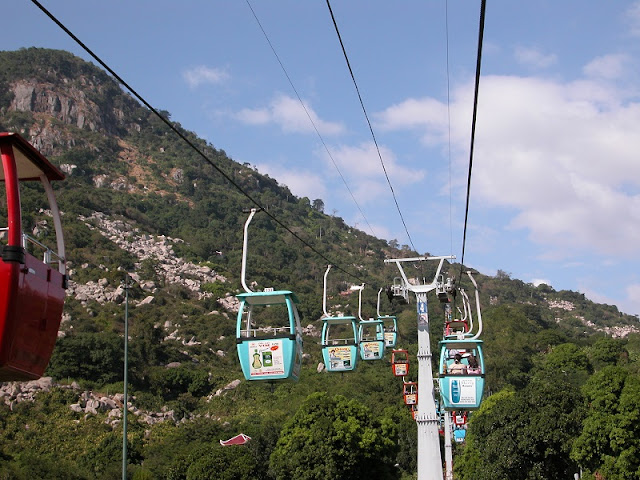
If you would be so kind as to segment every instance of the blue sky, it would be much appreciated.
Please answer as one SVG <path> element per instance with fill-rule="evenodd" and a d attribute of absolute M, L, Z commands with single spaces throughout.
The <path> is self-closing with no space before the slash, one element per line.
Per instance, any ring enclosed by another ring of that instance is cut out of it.
<path fill-rule="evenodd" d="M 614 304 L 627 314 L 640 312 L 640 1 L 579 0 L 522 2 L 487 0 L 486 19 L 465 264 L 492 276 L 499 268 L 520 280 L 583 292 L 596 302 Z M 399 216 L 339 44 L 325 0 L 258 0 L 244 1 L 136 1 L 42 0 L 42 4 L 156 108 L 170 111 L 172 119 L 224 151 L 236 161 L 249 164 L 290 187 L 296 195 L 323 199 L 326 211 L 371 234 L 410 245 Z M 419 1 L 333 0 L 331 5 L 389 177 L 415 247 L 421 253 L 461 255 L 480 0 Z M 90 57 L 29 0 L 8 0 L 10 14 L 0 33 L 2 51 L 34 46 L 67 50 L 86 59 Z M 252 13 L 252 8 L 276 53 L 277 59 Z"/>

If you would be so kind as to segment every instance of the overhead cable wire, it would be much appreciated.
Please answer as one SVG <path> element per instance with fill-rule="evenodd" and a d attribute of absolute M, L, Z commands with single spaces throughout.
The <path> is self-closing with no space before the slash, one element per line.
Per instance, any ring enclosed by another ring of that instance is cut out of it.
<path fill-rule="evenodd" d="M 245 0 L 252 13 L 265 38 L 278 62 L 297 98 L 305 112 L 323 146 L 356 206 L 358 210 L 368 226 L 373 236 L 375 237 L 375 233 L 363 211 L 356 199 L 332 155 L 307 108 L 297 90 L 286 69 L 255 12 L 249 0 Z"/>
<path fill-rule="evenodd" d="M 166 125 L 186 143 L 206 162 L 210 165 L 243 195 L 253 203 L 258 208 L 262 210 L 274 221 L 326 262 L 333 265 L 339 270 L 362 283 L 362 279 L 356 275 L 339 266 L 292 230 L 278 218 L 267 210 L 251 195 L 240 186 L 199 148 L 191 141 L 164 116 L 150 104 L 134 89 L 76 36 L 37 0 L 31 0 L 37 7 L 55 23 L 81 47 L 115 78 L 118 82 L 128 90 Z"/>
<path fill-rule="evenodd" d="M 475 79 L 474 97 L 472 121 L 470 147 L 469 167 L 468 172 L 466 200 L 464 224 L 462 247 L 462 253 L 461 257 L 459 278 L 461 277 L 464 263 L 468 218 L 470 199 L 470 193 L 472 173 L 476 126 L 480 76 L 481 68 L 482 51 L 484 27 L 486 4 L 486 0 L 481 0 L 478 41 L 477 56 Z"/>
<path fill-rule="evenodd" d="M 418 252 L 414 244 L 403 216 L 394 190 L 388 175 L 378 144 L 361 95 L 343 42 L 341 36 L 337 23 L 330 4 L 330 0 L 326 0 L 327 5 L 332 19 L 337 36 L 341 46 L 344 57 L 359 99 L 360 103 L 362 109 L 376 148 L 380 162 L 393 197 L 395 204 L 409 241 L 414 251 Z"/>
<path fill-rule="evenodd" d="M 446 67 L 447 89 L 447 114 L 448 136 L 448 163 L 449 185 L 449 216 L 450 238 L 450 253 L 453 254 L 453 241 L 452 198 L 452 167 L 451 144 L 451 112 L 450 89 L 449 41 L 449 28 L 448 5 L 448 0 L 445 0 L 445 27 L 446 49 Z"/>

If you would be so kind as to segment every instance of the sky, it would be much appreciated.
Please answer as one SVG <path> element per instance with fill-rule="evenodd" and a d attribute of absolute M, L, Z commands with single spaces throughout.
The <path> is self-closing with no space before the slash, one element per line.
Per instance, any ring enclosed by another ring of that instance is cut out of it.
<path fill-rule="evenodd" d="M 326 0 L 216 0 L 155 1 L 40 0 L 43 5 L 154 107 L 170 112 L 171 118 L 241 163 L 246 163 L 290 188 L 296 196 L 324 200 L 325 211 L 370 234 L 414 248 L 421 254 L 454 255 L 461 260 L 480 11 L 480 0 L 331 0 L 331 6 L 358 89 L 353 84 Z M 622 312 L 640 315 L 640 1 L 575 0 L 523 2 L 487 0 L 464 264 L 490 276 L 500 270 L 525 282 L 581 292 L 593 301 L 616 305 Z M 0 40 L 1 51 L 33 46 L 67 50 L 87 60 L 92 58 L 30 0 L 8 0 Z"/>

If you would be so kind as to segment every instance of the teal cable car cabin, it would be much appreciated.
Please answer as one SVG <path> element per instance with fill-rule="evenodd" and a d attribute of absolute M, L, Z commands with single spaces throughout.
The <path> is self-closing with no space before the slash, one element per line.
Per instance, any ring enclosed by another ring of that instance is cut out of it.
<path fill-rule="evenodd" d="M 359 322 L 358 330 L 360 358 L 366 361 L 375 360 L 379 360 L 384 357 L 385 347 L 384 324 L 381 320 L 369 319 L 371 320 L 363 320 Z"/>
<path fill-rule="evenodd" d="M 328 313 L 327 304 L 327 278 L 332 266 L 328 265 L 324 275 L 323 288 L 323 325 L 321 335 L 322 358 L 326 369 L 330 372 L 347 372 L 355 370 L 358 362 L 359 353 L 358 350 L 359 341 L 356 316 L 333 316 Z"/>
<path fill-rule="evenodd" d="M 245 293 L 235 295 L 240 302 L 236 326 L 236 339 L 237 351 L 243 373 L 246 380 L 274 380 L 287 379 L 298 380 L 300 375 L 303 351 L 302 329 L 296 305 L 299 301 L 292 291 L 267 289 L 261 292 L 254 292 L 246 284 L 246 269 L 248 245 L 248 227 L 258 209 L 252 209 L 244 227 L 241 281 Z"/>
<path fill-rule="evenodd" d="M 380 315 L 380 300 L 383 289 L 381 287 L 378 292 L 377 303 L 377 320 L 382 321 L 383 323 L 384 338 L 385 348 L 395 348 L 397 343 L 397 320 L 396 316 L 390 315 Z"/>
<path fill-rule="evenodd" d="M 382 316 L 377 318 L 383 322 L 385 348 L 395 348 L 397 344 L 397 318 L 394 316 Z"/>
<path fill-rule="evenodd" d="M 482 348 L 483 340 L 465 339 L 446 339 L 440 342 L 441 350 L 439 372 L 439 385 L 443 408 L 448 411 L 463 410 L 477 410 L 480 406 L 483 396 L 485 377 L 485 369 Z"/>
<path fill-rule="evenodd" d="M 356 318 L 352 316 L 342 316 L 340 317 L 327 317 L 323 318 L 323 325 L 321 337 L 323 361 L 326 367 L 329 372 L 346 372 L 355 370 L 357 366 L 359 356 L 358 347 L 359 341 L 356 326 Z"/>
<path fill-rule="evenodd" d="M 249 292 L 236 295 L 241 302 L 237 318 L 236 333 L 237 350 L 242 370 L 246 380 L 262 380 L 299 379 L 301 368 L 303 344 L 301 327 L 296 305 L 298 298 L 290 291 L 267 291 L 265 292 Z M 280 321 L 274 323 L 275 317 L 280 317 Z M 256 321 L 259 316 L 263 317 L 261 322 Z M 257 315 L 258 309 L 262 311 Z"/>

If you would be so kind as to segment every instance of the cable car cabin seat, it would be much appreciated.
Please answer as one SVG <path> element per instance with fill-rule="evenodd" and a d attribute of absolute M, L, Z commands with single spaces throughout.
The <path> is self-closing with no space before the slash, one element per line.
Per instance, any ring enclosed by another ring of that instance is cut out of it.
<path fill-rule="evenodd" d="M 385 348 L 384 325 L 382 320 L 372 320 L 363 320 L 359 322 L 358 339 L 359 337 L 359 348 L 360 358 L 365 361 L 374 360 L 381 360 L 384 356 Z"/>
<path fill-rule="evenodd" d="M 346 372 L 355 370 L 358 362 L 358 343 L 359 345 L 358 333 L 356 329 L 356 318 L 352 316 L 344 316 L 340 317 L 324 317 L 321 338 L 323 361 L 328 372 Z"/>
<path fill-rule="evenodd" d="M 0 179 L 4 184 L 7 227 L 1 228 L 0 283 L 0 382 L 32 380 L 42 376 L 49 362 L 57 337 L 58 329 L 61 321 L 67 280 L 65 269 L 64 243 L 59 212 L 50 181 L 64 179 L 64 175 L 20 135 L 0 132 L 0 148 L 2 163 L 2 175 Z M 23 232 L 19 183 L 27 181 L 41 181 L 48 199 L 51 216 L 55 231 L 56 251 Z"/>
<path fill-rule="evenodd" d="M 377 320 L 382 320 L 384 328 L 384 334 L 385 348 L 395 348 L 397 341 L 397 318 L 394 316 L 380 316 Z"/>
<path fill-rule="evenodd" d="M 236 295 L 240 302 L 237 320 L 236 336 L 237 350 L 245 380 L 272 380 L 289 379 L 298 380 L 301 369 L 303 340 L 298 312 L 295 304 L 299 302 L 296 296 L 290 291 L 269 291 L 265 292 L 249 292 Z M 286 318 L 279 318 L 279 326 L 257 325 L 257 310 L 262 307 L 262 314 L 267 312 L 266 307 L 281 306 L 286 307 L 286 313 L 280 312 Z"/>
<path fill-rule="evenodd" d="M 443 408 L 448 411 L 461 410 L 475 410 L 479 408 L 483 397 L 485 374 L 482 346 L 483 342 L 479 340 L 464 339 L 462 340 L 446 339 L 440 342 L 441 351 L 439 373 L 439 385 Z"/>

